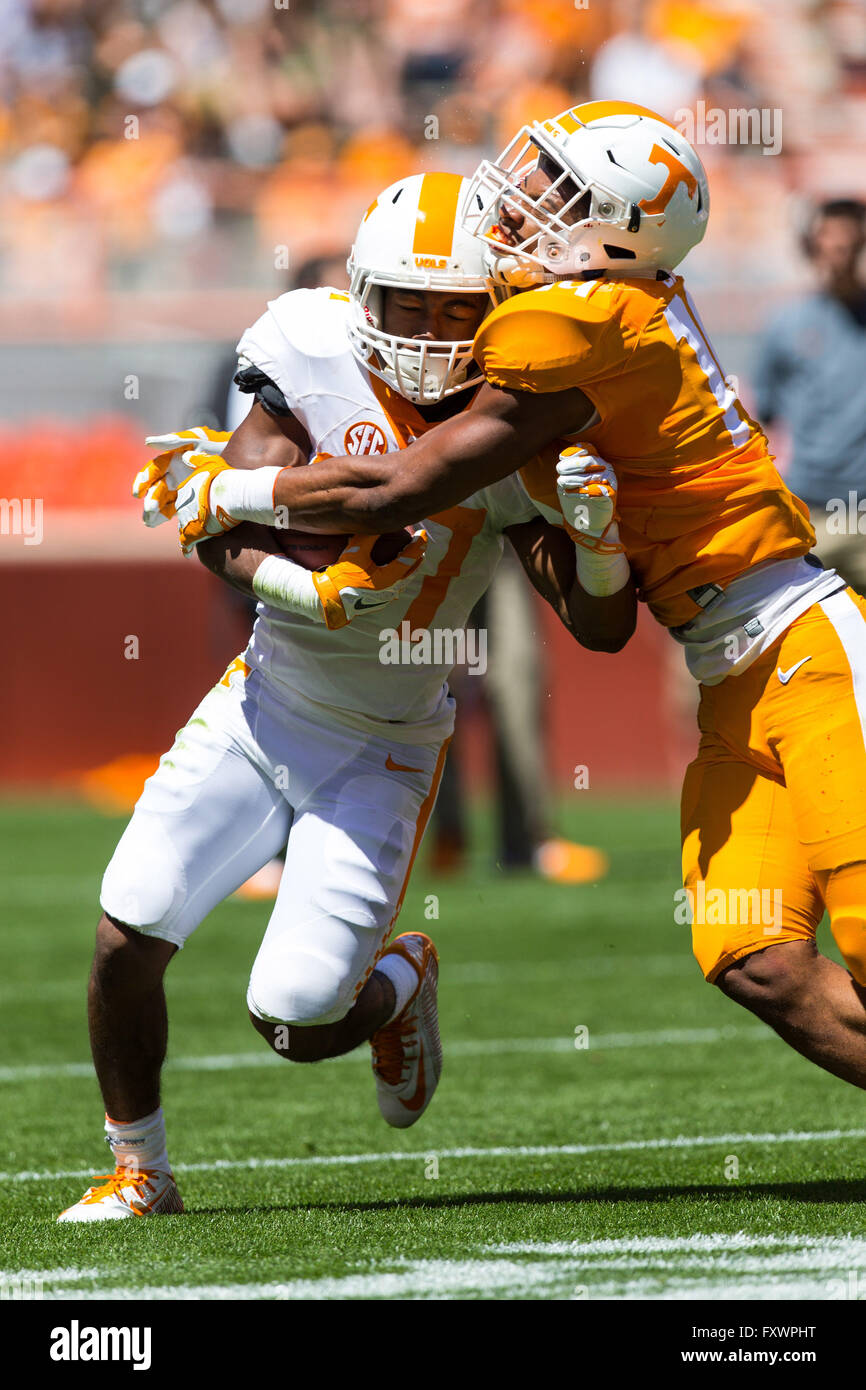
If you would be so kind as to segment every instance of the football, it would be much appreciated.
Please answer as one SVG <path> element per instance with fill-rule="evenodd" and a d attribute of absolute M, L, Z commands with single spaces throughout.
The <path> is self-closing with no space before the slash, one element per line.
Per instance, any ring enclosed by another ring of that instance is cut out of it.
<path fill-rule="evenodd" d="M 317 534 L 289 528 L 272 528 L 285 555 L 297 564 L 310 571 L 323 569 L 336 562 L 350 539 L 349 534 Z M 404 528 L 380 535 L 373 546 L 372 555 L 376 564 L 385 564 L 396 557 L 412 539 L 411 529 Z"/>

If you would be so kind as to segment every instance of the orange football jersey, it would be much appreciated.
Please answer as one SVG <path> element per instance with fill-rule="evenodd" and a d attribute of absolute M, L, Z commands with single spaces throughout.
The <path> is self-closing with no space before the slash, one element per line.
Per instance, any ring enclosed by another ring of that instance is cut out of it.
<path fill-rule="evenodd" d="M 565 281 L 519 294 L 498 306 L 480 326 L 473 350 L 487 380 L 510 389 L 547 392 L 579 387 L 598 409 L 599 423 L 579 434 L 582 443 L 608 461 L 617 472 L 620 533 L 642 597 L 660 622 L 672 628 L 687 623 L 702 610 L 695 597 L 708 584 L 724 585 L 755 564 L 804 555 L 815 541 L 806 506 L 784 484 L 773 463 L 764 433 L 743 407 L 725 376 L 680 277 L 660 272 L 658 279 Z M 547 513 L 561 516 L 556 493 L 556 448 L 547 449 L 520 472 L 528 491 Z"/>

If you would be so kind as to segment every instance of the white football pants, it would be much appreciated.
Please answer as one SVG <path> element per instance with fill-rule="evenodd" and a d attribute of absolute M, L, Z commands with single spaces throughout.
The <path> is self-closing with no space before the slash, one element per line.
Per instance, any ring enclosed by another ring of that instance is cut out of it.
<path fill-rule="evenodd" d="M 280 890 L 249 979 L 248 1006 L 261 1019 L 302 1025 L 335 1022 L 347 1013 L 385 946 L 399 912 L 412 864 L 436 797 L 448 740 L 409 742 L 388 739 L 385 720 L 381 734 L 363 733 L 327 718 L 327 712 L 237 662 L 202 701 L 145 787 L 103 878 L 101 906 L 111 918 L 181 947 L 208 913 L 289 842 Z"/>

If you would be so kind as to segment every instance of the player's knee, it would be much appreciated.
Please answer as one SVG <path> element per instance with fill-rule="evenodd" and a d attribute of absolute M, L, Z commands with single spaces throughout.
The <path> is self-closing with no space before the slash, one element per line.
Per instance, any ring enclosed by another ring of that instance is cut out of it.
<path fill-rule="evenodd" d="M 134 927 L 103 914 L 98 924 L 91 976 L 104 988 L 114 983 L 134 984 L 147 989 L 162 976 L 169 960 L 177 948 L 172 944 L 158 938 L 148 937 Z"/>
<path fill-rule="evenodd" d="M 104 912 L 119 922 L 125 923 L 146 933 L 155 933 L 175 911 L 186 892 L 184 873 L 173 846 L 163 827 L 155 821 L 136 834 L 134 820 L 121 839 L 103 877 L 100 900 Z"/>
<path fill-rule="evenodd" d="M 286 1060 L 299 1063 L 310 1063 L 324 1060 L 335 1055 L 341 1050 L 336 1037 L 339 1025 L 305 1026 L 294 1024 L 272 1022 L 261 1019 L 250 1008 L 249 1015 L 252 1025 L 278 1056 Z"/>
<path fill-rule="evenodd" d="M 783 1014 L 797 1006 L 808 984 L 810 968 L 814 961 L 816 949 L 812 942 L 791 941 L 751 953 L 727 968 L 714 981 L 724 994 L 758 1014 Z"/>
<path fill-rule="evenodd" d="M 830 919 L 831 931 L 848 970 L 859 985 L 866 987 L 866 864 L 852 864 L 832 871 L 825 889 Z"/>
<path fill-rule="evenodd" d="M 255 961 L 250 979 L 247 1001 L 250 1012 L 266 1022 L 277 1024 L 292 1024 L 300 1027 L 336 1023 L 345 1016 L 352 1004 L 355 983 L 339 961 L 305 951 L 294 949 L 281 952 L 266 952 Z"/>

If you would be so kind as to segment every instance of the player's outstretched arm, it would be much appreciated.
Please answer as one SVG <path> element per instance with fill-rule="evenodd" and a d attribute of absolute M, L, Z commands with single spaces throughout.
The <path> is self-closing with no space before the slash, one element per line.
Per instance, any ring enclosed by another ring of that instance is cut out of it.
<path fill-rule="evenodd" d="M 484 383 L 472 407 L 434 427 L 401 452 L 361 459 L 342 457 L 319 461 L 303 475 L 282 473 L 274 486 L 274 502 L 287 508 L 291 526 L 375 532 L 400 528 L 457 504 L 476 491 L 512 473 L 553 440 L 579 433 L 595 413 L 591 401 L 579 389 L 543 394 L 500 389 Z"/>
<path fill-rule="evenodd" d="M 595 414 L 593 405 L 579 389 L 544 394 L 501 389 L 484 384 L 471 408 L 438 425 L 400 452 L 367 457 L 341 457 L 319 460 L 305 468 L 285 467 L 274 457 L 251 473 L 236 471 L 234 450 L 193 476 L 177 506 L 182 542 L 186 548 L 243 520 L 313 531 L 377 534 L 406 526 L 464 500 L 475 491 L 514 472 L 550 441 L 580 434 Z"/>
<path fill-rule="evenodd" d="M 580 644 L 590 650 L 613 653 L 622 649 L 635 631 L 637 605 L 635 587 L 631 578 L 614 594 L 596 597 L 585 590 L 577 577 L 575 544 L 566 531 L 539 518 L 507 529 L 506 533 L 531 583 L 554 610 L 564 625 Z"/>

